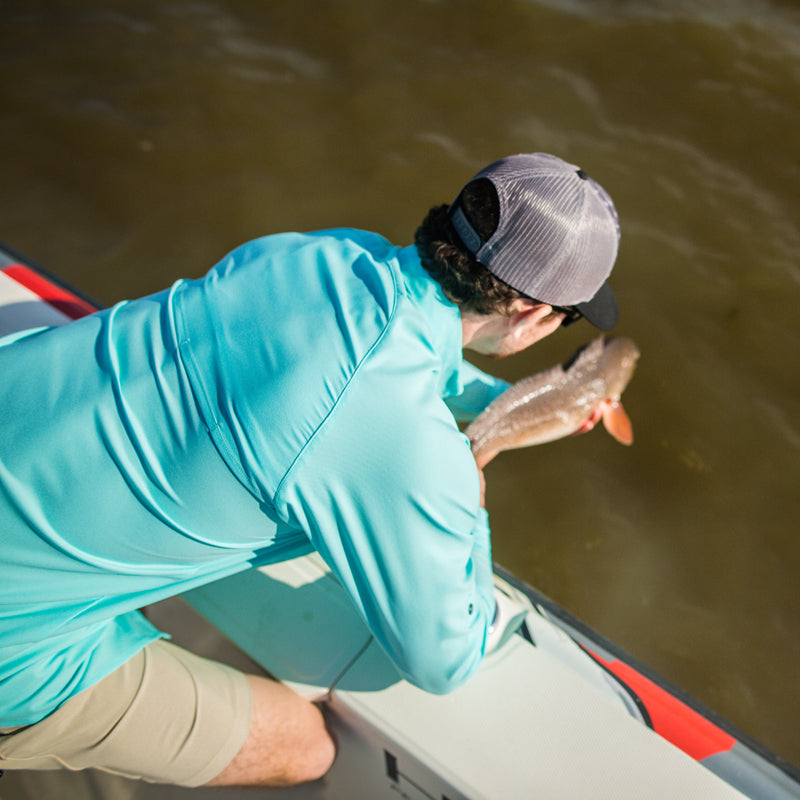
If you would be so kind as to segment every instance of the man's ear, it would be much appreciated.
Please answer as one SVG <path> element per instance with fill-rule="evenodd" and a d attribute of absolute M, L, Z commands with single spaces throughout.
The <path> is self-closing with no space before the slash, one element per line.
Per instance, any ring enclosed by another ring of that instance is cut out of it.
<path fill-rule="evenodd" d="M 520 322 L 529 318 L 533 321 L 537 321 L 546 317 L 553 311 L 550 305 L 538 302 L 528 298 L 515 298 L 509 306 L 509 313 L 511 323 L 515 325 Z"/>
<path fill-rule="evenodd" d="M 553 332 L 555 328 L 554 324 L 558 320 L 549 304 L 537 302 L 526 298 L 519 298 L 512 303 L 511 310 L 512 316 L 508 317 L 508 329 L 517 351 L 524 349 Z"/>

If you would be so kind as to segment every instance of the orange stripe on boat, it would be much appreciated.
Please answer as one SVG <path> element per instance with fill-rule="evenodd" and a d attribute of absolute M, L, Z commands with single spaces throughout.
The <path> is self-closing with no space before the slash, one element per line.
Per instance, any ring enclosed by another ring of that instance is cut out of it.
<path fill-rule="evenodd" d="M 591 654 L 616 675 L 632 690 L 636 693 L 648 711 L 655 731 L 694 759 L 700 761 L 718 753 L 729 751 L 736 743 L 736 739 L 628 665 L 617 660 L 606 661 L 595 654 Z"/>
<path fill-rule="evenodd" d="M 97 309 L 85 300 L 52 282 L 32 269 L 21 264 L 11 264 L 2 268 L 3 273 L 32 292 L 59 311 L 72 319 L 76 319 L 95 312 Z"/>

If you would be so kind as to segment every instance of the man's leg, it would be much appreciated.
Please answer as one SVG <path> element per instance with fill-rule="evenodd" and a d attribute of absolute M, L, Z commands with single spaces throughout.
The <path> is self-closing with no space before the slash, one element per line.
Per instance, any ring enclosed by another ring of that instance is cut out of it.
<path fill-rule="evenodd" d="M 333 758 L 334 749 L 319 709 L 282 685 L 262 677 L 250 676 L 161 640 L 151 643 L 111 675 L 68 701 L 65 705 L 39 723 L 0 737 L 0 769 L 97 769 L 153 782 L 192 786 L 209 783 L 283 785 L 311 780 L 325 773 Z"/>
<path fill-rule="evenodd" d="M 273 787 L 287 786 L 317 779 L 324 775 L 331 765 L 335 756 L 335 746 L 319 709 L 283 685 L 262 677 L 247 675 L 253 696 L 253 713 L 248 737 L 238 753 L 226 768 L 206 785 L 213 786 L 236 785 L 240 786 L 253 785 Z"/>

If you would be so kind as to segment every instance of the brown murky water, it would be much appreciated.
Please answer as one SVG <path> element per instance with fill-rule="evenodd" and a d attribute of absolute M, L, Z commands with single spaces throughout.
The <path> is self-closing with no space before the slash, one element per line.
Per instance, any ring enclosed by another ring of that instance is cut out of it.
<path fill-rule="evenodd" d="M 406 244 L 427 206 L 446 201 L 485 162 L 512 152 L 547 150 L 581 165 L 611 191 L 622 217 L 623 243 L 613 282 L 623 309 L 618 331 L 637 340 L 643 355 L 625 399 L 637 436 L 633 448 L 623 448 L 601 432 L 501 456 L 486 469 L 496 559 L 784 757 L 799 765 L 800 658 L 799 528 L 800 357 L 800 14 L 793 3 L 764 0 L 566 0 L 499 2 L 264 2 L 260 0 L 71 0 L 73 2 L 0 1 L 0 160 L 0 238 L 105 303 L 161 289 L 178 277 L 199 276 L 235 244 L 267 232 L 346 225 L 370 228 Z M 561 359 L 595 334 L 584 323 L 556 335 L 514 360 L 480 365 L 513 380 Z"/>

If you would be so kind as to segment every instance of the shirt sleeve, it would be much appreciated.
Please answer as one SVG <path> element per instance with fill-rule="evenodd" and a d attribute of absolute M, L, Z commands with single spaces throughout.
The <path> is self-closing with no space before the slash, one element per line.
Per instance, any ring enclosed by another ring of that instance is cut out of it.
<path fill-rule="evenodd" d="M 378 641 L 406 679 L 429 692 L 446 693 L 463 683 L 478 668 L 485 650 L 487 634 L 494 612 L 494 602 L 488 517 L 479 504 L 478 473 L 466 438 L 459 432 L 448 409 L 435 393 L 433 380 L 411 375 L 396 381 L 390 375 L 362 375 L 352 381 L 334 409 L 287 474 L 276 495 L 279 512 L 307 532 L 312 543 L 344 585 Z"/>
<path fill-rule="evenodd" d="M 446 398 L 446 404 L 459 422 L 470 422 L 481 413 L 491 402 L 508 388 L 510 384 L 506 381 L 488 374 L 482 371 L 467 361 L 463 361 L 459 374 L 459 383 L 463 388 L 462 392 L 455 396 Z"/>

